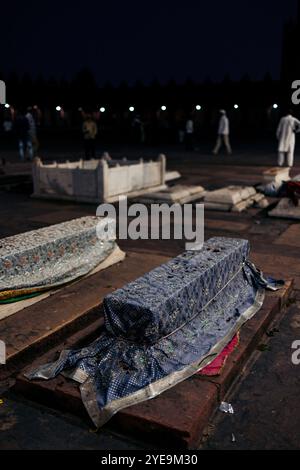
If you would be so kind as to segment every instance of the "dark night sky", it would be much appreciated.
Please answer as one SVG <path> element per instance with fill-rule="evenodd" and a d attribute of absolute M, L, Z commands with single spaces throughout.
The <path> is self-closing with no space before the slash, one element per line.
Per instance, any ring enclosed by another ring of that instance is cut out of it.
<path fill-rule="evenodd" d="M 222 0 L 174 2 L 164 1 L 157 2 L 144 0 L 139 1 L 85 1 L 78 3 L 57 0 L 33 2 L 27 1 L 21 2 L 9 1 L 1 4 L 1 29 L 0 33 L 1 55 L 0 70 L 7 72 L 14 70 L 23 73 L 51 75 L 69 78 L 85 65 L 92 69 L 99 83 L 110 80 L 117 85 L 123 79 L 133 82 L 138 79 L 148 82 L 156 77 L 163 82 L 172 78 L 178 81 L 185 80 L 188 75 L 197 80 L 209 76 L 217 81 L 228 74 L 234 79 L 248 73 L 253 79 L 262 77 L 269 71 L 276 79 L 279 75 L 281 54 L 282 30 L 285 20 L 296 15 L 296 0 L 288 0 L 277 2 L 270 0 Z"/>

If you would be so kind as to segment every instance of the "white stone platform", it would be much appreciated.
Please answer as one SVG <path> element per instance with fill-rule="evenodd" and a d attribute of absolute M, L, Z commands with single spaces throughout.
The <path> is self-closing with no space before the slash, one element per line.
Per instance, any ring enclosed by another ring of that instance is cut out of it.
<path fill-rule="evenodd" d="M 250 186 L 230 186 L 213 191 L 207 191 L 204 198 L 205 208 L 211 210 L 225 211 L 240 212 L 254 205 L 263 208 L 268 206 L 268 202 L 264 195 L 257 193 L 255 188 Z"/>
<path fill-rule="evenodd" d="M 74 162 L 44 164 L 40 158 L 36 158 L 33 165 L 33 178 L 34 190 L 33 197 L 97 203 L 110 202 L 114 202 L 118 200 L 119 196 L 124 195 L 130 198 L 149 192 L 153 192 L 166 189 L 166 159 L 165 155 L 160 155 L 156 161 L 149 160 L 129 161 L 125 159 L 119 161 L 106 159 L 85 161 L 81 160 Z"/>
<path fill-rule="evenodd" d="M 137 202 L 142 203 L 149 204 L 153 203 L 160 204 L 162 203 L 173 204 L 175 203 L 184 204 L 203 199 L 206 192 L 202 186 L 175 185 L 161 191 L 152 192 L 147 195 L 143 195 L 136 199 Z"/>
<path fill-rule="evenodd" d="M 282 198 L 277 205 L 272 211 L 270 211 L 268 215 L 271 217 L 293 219 L 300 220 L 300 204 L 299 206 L 295 206 L 293 202 L 288 198 Z"/>
<path fill-rule="evenodd" d="M 290 168 L 288 167 L 275 167 L 267 170 L 263 172 L 263 178 L 266 183 L 281 183 L 284 181 L 288 181 L 291 179 L 290 176 Z"/>

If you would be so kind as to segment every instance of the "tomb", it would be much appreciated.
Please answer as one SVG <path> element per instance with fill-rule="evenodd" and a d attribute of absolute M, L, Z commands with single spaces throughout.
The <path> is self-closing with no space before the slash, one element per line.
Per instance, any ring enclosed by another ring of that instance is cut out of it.
<path fill-rule="evenodd" d="M 51 379 L 60 374 L 79 383 L 83 402 L 88 413 L 96 426 L 101 426 L 120 410 L 155 397 L 196 374 L 215 359 L 241 328 L 243 324 L 252 318 L 263 305 L 266 288 L 276 292 L 284 283 L 267 278 L 248 261 L 249 243 L 245 240 L 221 238 L 215 238 L 206 242 L 201 250 L 186 252 L 110 294 L 104 300 L 105 325 L 100 336 L 83 349 L 74 351 L 62 351 L 58 360 L 54 364 L 48 363 L 25 373 L 30 380 Z"/>
<path fill-rule="evenodd" d="M 89 216 L 5 238 L 0 241 L 0 320 L 28 306 L 49 296 L 63 286 L 69 284 L 92 274 L 124 259 L 125 254 L 120 250 L 116 242 L 115 224 L 112 219 Z M 105 236 L 101 235 L 105 229 Z"/>
<path fill-rule="evenodd" d="M 50 198 L 94 203 L 113 202 L 118 201 L 119 196 L 124 195 L 130 198 L 138 196 L 145 193 L 158 191 L 166 189 L 166 182 L 181 176 L 178 172 L 166 172 L 166 156 L 161 154 L 156 161 L 148 160 L 130 161 L 126 159 L 118 160 L 112 159 L 105 156 L 101 159 L 83 160 L 61 163 L 54 162 L 45 164 L 40 158 L 36 158 L 33 165 L 33 182 L 34 190 L 33 197 L 40 198 Z"/>
<path fill-rule="evenodd" d="M 247 187 L 241 186 L 230 186 L 212 191 L 207 191 L 204 196 L 205 208 L 209 210 L 216 210 L 228 212 L 229 211 L 236 212 L 240 212 L 252 206 L 263 208 L 269 206 L 267 199 L 261 194 L 257 193 L 255 188 L 251 186 Z"/>

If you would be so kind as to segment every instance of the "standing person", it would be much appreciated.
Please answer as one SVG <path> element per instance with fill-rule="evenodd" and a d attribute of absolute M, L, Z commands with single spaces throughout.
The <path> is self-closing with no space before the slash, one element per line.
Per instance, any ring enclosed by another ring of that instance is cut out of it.
<path fill-rule="evenodd" d="M 232 151 L 229 138 L 230 130 L 230 123 L 225 110 L 221 109 L 220 112 L 220 117 L 218 131 L 218 135 L 216 145 L 213 151 L 213 155 L 217 155 L 222 145 L 223 142 L 225 146 L 228 154 L 231 155 Z"/>
<path fill-rule="evenodd" d="M 287 115 L 282 118 L 279 123 L 277 130 L 277 138 L 279 142 L 278 151 L 278 164 L 280 167 L 285 165 L 285 159 L 287 159 L 287 166 L 292 167 L 294 163 L 294 156 L 295 146 L 296 140 L 295 133 L 300 131 L 300 121 L 293 117 L 290 110 Z"/>
<path fill-rule="evenodd" d="M 186 123 L 185 134 L 186 146 L 186 150 L 188 150 L 192 151 L 193 150 L 193 146 L 194 128 L 194 123 L 191 117 L 190 116 Z"/>
<path fill-rule="evenodd" d="M 82 129 L 83 133 L 84 142 L 85 156 L 86 159 L 93 158 L 95 158 L 95 142 L 98 131 L 97 125 L 91 115 L 88 115 L 84 121 Z"/>
<path fill-rule="evenodd" d="M 39 145 L 38 139 L 37 137 L 37 133 L 35 120 L 32 113 L 32 109 L 30 106 L 27 110 L 26 118 L 27 118 L 29 125 L 29 133 L 33 148 L 33 152 L 36 153 L 38 149 Z"/>
<path fill-rule="evenodd" d="M 25 161 L 24 160 L 27 151 L 28 154 L 27 160 L 33 160 L 33 149 L 30 132 L 30 127 L 29 122 L 27 118 L 23 112 L 19 112 L 16 117 L 15 126 L 16 133 L 18 140 L 19 150 L 19 154 L 21 161 Z"/>

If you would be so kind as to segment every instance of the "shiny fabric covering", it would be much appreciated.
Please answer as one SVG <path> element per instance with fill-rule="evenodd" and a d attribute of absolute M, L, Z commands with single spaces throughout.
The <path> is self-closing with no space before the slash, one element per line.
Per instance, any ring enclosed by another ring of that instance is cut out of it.
<path fill-rule="evenodd" d="M 247 240 L 215 238 L 205 243 L 201 251 L 190 251 L 153 270 L 142 277 L 107 296 L 104 302 L 105 328 L 99 338 L 90 345 L 77 351 L 63 351 L 57 362 L 43 366 L 27 375 L 30 379 L 52 378 L 61 372 L 81 383 L 81 394 L 86 408 L 95 424 L 101 426 L 120 409 L 156 396 L 171 387 L 194 374 L 214 360 L 239 330 L 243 323 L 253 316 L 263 304 L 265 287 L 275 290 L 280 286 L 275 281 L 266 279 L 247 259 L 249 252 L 249 244 Z"/>
<path fill-rule="evenodd" d="M 73 281 L 90 272 L 112 252 L 116 246 L 115 237 L 115 227 L 113 219 L 104 219 L 89 216 L 6 238 L 0 240 L 0 300 L 5 300 L 11 298 L 44 291 Z M 102 240 L 97 237 L 97 224 L 104 224 L 107 228 L 107 235 Z"/>

